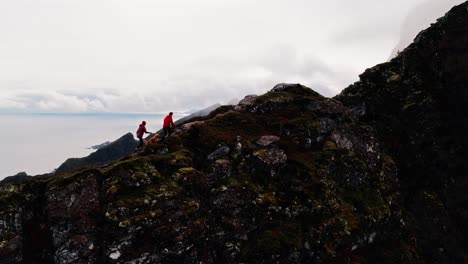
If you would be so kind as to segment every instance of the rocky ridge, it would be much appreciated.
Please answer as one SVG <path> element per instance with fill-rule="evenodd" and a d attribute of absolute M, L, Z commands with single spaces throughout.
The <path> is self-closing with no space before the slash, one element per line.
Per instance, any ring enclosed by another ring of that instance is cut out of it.
<path fill-rule="evenodd" d="M 358 81 L 334 98 L 326 98 L 300 84 L 280 84 L 264 95 L 247 97 L 235 106 L 221 106 L 205 117 L 196 117 L 179 126 L 165 144 L 107 165 L 51 176 L 35 177 L 21 184 L 0 185 L 0 263 L 346 263 L 466 263 L 466 204 L 466 137 L 468 123 L 466 119 L 468 32 L 468 2 L 456 7 L 429 29 L 421 33 L 413 44 L 392 61 L 367 70 Z"/>
<path fill-rule="evenodd" d="M 0 184 L 15 183 L 19 183 L 26 180 L 30 179 L 32 176 L 29 175 L 25 172 L 20 172 L 15 175 L 11 176 L 8 176 L 4 178 L 4 179 L 0 181 Z"/>

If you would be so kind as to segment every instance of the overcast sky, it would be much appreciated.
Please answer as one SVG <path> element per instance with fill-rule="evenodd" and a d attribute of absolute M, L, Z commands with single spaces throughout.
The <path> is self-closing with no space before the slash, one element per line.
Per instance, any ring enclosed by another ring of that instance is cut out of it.
<path fill-rule="evenodd" d="M 248 94 L 263 94 L 279 82 L 302 83 L 327 96 L 332 96 L 358 79 L 358 75 L 368 68 L 385 61 L 396 51 L 408 45 L 418 32 L 447 12 L 451 6 L 464 2 L 460 0 L 257 0 L 75 0 L 0 0 L 0 112 L 12 111 L 43 112 L 143 112 L 180 111 L 202 108 L 218 102 L 224 103 L 234 98 L 242 98 Z"/>

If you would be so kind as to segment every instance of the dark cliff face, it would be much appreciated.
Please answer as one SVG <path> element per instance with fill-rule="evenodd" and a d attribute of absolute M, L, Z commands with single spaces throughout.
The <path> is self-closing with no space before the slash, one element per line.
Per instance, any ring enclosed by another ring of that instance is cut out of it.
<path fill-rule="evenodd" d="M 360 76 L 360 81 L 350 86 L 335 98 L 351 108 L 362 111 L 360 119 L 376 128 L 378 135 L 383 141 L 385 148 L 398 164 L 402 198 L 406 209 L 412 213 L 413 219 L 420 227 L 415 230 L 421 252 L 430 255 L 433 262 L 448 260 L 438 251 L 450 251 L 449 255 L 455 255 L 468 247 L 467 233 L 468 211 L 467 202 L 468 178 L 466 177 L 468 154 L 468 6 L 466 2 L 454 8 L 430 28 L 420 33 L 413 44 L 388 63 L 382 64 L 368 70 Z"/>
<path fill-rule="evenodd" d="M 320 263 L 461 263 L 467 260 L 464 254 L 466 231 L 461 224 L 466 222 L 465 200 L 466 178 L 460 172 L 465 171 L 466 141 L 462 135 L 467 131 L 465 119 L 466 70 L 466 51 L 468 3 L 455 8 L 438 23 L 421 35 L 416 43 L 391 62 L 366 71 L 358 82 L 333 99 L 323 97 L 310 89 L 300 85 L 279 85 L 265 95 L 247 97 L 236 106 L 220 107 L 206 117 L 195 118 L 180 126 L 164 144 L 105 166 L 32 179 L 21 184 L 9 184 L 0 186 L 0 263 Z"/>

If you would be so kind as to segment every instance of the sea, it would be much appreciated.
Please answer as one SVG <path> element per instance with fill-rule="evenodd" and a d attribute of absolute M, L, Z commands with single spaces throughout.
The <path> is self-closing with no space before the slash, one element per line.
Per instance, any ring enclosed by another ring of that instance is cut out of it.
<path fill-rule="evenodd" d="M 129 132 L 135 133 L 141 121 L 145 120 L 148 131 L 155 132 L 161 128 L 165 114 L 109 114 L 59 114 L 55 113 L 27 114 L 11 114 L 1 113 L 0 118 L 0 179 L 17 174 L 19 172 L 25 172 L 29 175 L 34 175 L 50 173 L 68 158 L 84 157 L 97 150 L 89 147 L 115 140 Z M 185 116 L 185 114 L 173 114 L 174 121 Z"/>

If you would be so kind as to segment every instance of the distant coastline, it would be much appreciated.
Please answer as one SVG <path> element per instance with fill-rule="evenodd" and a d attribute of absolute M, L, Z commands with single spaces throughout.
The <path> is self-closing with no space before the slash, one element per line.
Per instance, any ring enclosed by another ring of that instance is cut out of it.
<path fill-rule="evenodd" d="M 155 132 L 162 127 L 162 120 L 167 113 L 56 113 L 8 112 L 2 111 L 0 115 L 0 144 L 2 148 L 0 152 L 0 179 L 25 171 L 28 175 L 38 175 L 51 172 L 67 159 L 84 157 L 97 150 L 88 147 L 95 146 L 107 141 L 113 141 L 128 133 L 134 133 L 142 120 L 147 120 L 149 131 Z M 175 112 L 174 121 L 175 121 L 188 115 Z M 12 137 L 22 139 L 12 141 Z"/>

